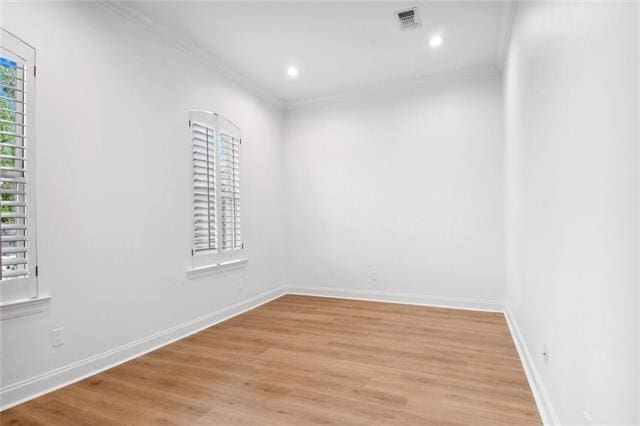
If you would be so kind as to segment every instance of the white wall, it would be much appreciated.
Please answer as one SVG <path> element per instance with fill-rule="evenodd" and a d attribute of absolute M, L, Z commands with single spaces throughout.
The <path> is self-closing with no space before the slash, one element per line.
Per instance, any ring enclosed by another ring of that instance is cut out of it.
<path fill-rule="evenodd" d="M 637 116 L 636 121 L 636 218 L 636 306 L 640 308 L 640 7 L 636 6 L 636 68 L 637 72 L 636 83 L 636 112 Z M 636 353 L 637 357 L 636 366 L 636 422 L 640 424 L 640 309 L 636 309 Z"/>
<path fill-rule="evenodd" d="M 630 423 L 635 420 L 636 390 L 636 309 L 634 273 L 635 261 L 635 173 L 637 168 L 635 146 L 637 64 L 634 57 L 637 41 L 635 4 L 607 3 L 518 3 L 504 77 L 506 135 L 507 300 L 560 421 L 566 424 L 585 424 L 584 410 L 588 412 L 594 423 Z M 550 365 L 544 365 L 541 353 L 545 342 L 550 349 Z"/>
<path fill-rule="evenodd" d="M 49 3 L 4 3 L 3 26 L 37 47 L 37 163 L 38 241 L 41 291 L 54 295 L 47 313 L 2 321 L 1 383 L 3 387 L 164 330 L 285 284 L 282 194 L 282 108 L 272 106 L 222 78 L 207 67 L 98 3 Z M 219 276 L 188 280 L 186 272 L 190 264 L 190 154 L 187 110 L 194 108 L 217 111 L 238 123 L 244 135 L 242 149 L 243 233 L 249 262 L 245 269 Z M 64 346 L 51 348 L 51 329 L 55 327 L 64 327 Z"/>
<path fill-rule="evenodd" d="M 501 302 L 504 298 L 503 177 L 502 107 L 500 77 L 495 72 L 479 71 L 446 77 L 432 77 L 421 84 L 359 96 L 345 101 L 287 111 L 285 122 L 288 208 L 290 285 L 402 293 L 460 299 L 477 299 Z M 373 269 L 379 274 L 376 282 L 369 278 Z"/>

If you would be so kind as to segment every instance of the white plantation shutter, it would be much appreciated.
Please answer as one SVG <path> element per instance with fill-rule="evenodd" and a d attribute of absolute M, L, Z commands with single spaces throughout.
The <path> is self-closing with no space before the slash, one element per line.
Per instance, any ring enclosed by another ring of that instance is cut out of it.
<path fill-rule="evenodd" d="M 0 124 L 0 219 L 0 240 L 1 244 L 0 277 L 3 281 L 15 278 L 27 278 L 30 273 L 28 253 L 28 220 L 27 201 L 28 193 L 27 172 L 28 138 L 26 124 L 26 102 L 24 95 L 26 88 L 26 69 L 25 64 L 7 60 L 3 57 L 0 61 L 1 72 L 0 77 L 0 116 L 2 120 Z"/>
<path fill-rule="evenodd" d="M 242 248 L 240 228 L 240 179 L 239 175 L 240 165 L 240 139 L 229 134 L 223 131 L 220 135 L 220 180 L 221 202 L 221 242 L 223 250 L 234 250 Z"/>
<path fill-rule="evenodd" d="M 192 149 L 192 181 L 193 223 L 192 266 L 196 268 L 219 264 L 241 258 L 243 246 L 241 238 L 240 195 L 240 132 L 232 122 L 213 113 L 202 111 L 190 111 L 190 129 Z"/>
<path fill-rule="evenodd" d="M 193 224 L 194 234 L 193 247 L 194 253 L 199 254 L 203 252 L 214 252 L 217 248 L 216 207 L 216 168 L 215 129 L 192 120 L 191 125 L 191 131 L 193 154 L 192 162 L 193 166 Z"/>
<path fill-rule="evenodd" d="M 0 253 L 0 301 L 37 297 L 35 235 L 34 165 L 33 102 L 35 67 L 35 54 L 32 48 L 12 35 L 2 30 L 0 53 Z"/>

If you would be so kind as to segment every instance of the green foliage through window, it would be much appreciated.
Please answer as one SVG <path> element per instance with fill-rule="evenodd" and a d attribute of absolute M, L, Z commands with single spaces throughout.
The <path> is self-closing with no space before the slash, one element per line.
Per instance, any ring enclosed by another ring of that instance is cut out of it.
<path fill-rule="evenodd" d="M 15 133 L 16 112 L 15 93 L 17 73 L 17 63 L 4 58 L 0 58 L 0 96 L 0 143 L 3 143 L 0 147 L 0 166 L 5 167 L 15 167 L 16 163 L 15 158 L 10 158 L 16 156 L 16 148 L 9 146 L 15 144 L 15 137 L 11 136 L 11 133 Z M 13 201 L 15 195 L 3 193 L 2 196 L 2 201 Z M 12 207 L 4 205 L 0 208 L 1 213 L 12 213 Z M 13 189 L 13 184 L 6 182 L 2 182 L 2 188 L 8 190 Z M 9 218 L 3 218 L 2 222 L 7 223 Z"/>

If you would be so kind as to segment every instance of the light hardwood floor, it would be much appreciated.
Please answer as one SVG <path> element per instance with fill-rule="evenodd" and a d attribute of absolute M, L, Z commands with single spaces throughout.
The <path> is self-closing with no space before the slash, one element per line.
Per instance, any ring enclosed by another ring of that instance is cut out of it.
<path fill-rule="evenodd" d="M 502 314 L 358 301 L 288 295 L 206 330 L 119 366 L 1 413 L 1 424 L 101 424 L 121 424 L 249 425 L 329 423 L 345 425 L 420 424 L 454 425 L 541 424 L 540 419 L 506 323 Z"/>

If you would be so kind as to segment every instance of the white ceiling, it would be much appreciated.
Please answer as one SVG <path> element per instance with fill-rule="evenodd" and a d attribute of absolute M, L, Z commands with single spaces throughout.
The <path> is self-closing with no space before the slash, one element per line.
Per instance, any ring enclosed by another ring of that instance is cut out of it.
<path fill-rule="evenodd" d="M 505 38 L 508 3 L 493 2 L 207 2 L 134 2 L 127 5 L 160 28 L 168 29 L 191 45 L 222 63 L 233 73 L 240 74 L 282 101 L 293 102 L 392 84 L 433 74 L 498 64 Z M 417 5 L 422 26 L 419 30 L 402 32 L 399 28 L 394 11 Z M 429 49 L 428 37 L 437 31 L 443 35 L 444 42 L 438 50 Z M 297 64 L 301 74 L 294 80 L 287 77 L 284 71 L 289 64 Z"/>

